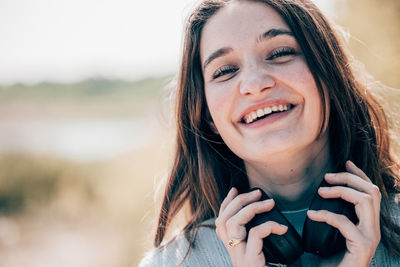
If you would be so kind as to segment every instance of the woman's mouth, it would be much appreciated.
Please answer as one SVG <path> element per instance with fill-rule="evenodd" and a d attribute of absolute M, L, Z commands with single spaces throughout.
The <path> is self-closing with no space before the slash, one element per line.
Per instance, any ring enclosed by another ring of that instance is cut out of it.
<path fill-rule="evenodd" d="M 274 114 L 287 112 L 295 107 L 295 105 L 291 104 L 281 104 L 277 105 L 269 106 L 267 107 L 258 109 L 247 114 L 242 118 L 241 123 L 243 123 L 247 125 L 249 125 L 256 122 L 260 120 L 268 117 Z"/>

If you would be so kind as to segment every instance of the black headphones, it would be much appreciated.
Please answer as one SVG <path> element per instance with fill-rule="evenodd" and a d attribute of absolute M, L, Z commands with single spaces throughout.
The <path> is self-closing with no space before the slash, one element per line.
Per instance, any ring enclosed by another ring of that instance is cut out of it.
<path fill-rule="evenodd" d="M 261 224 L 267 221 L 273 221 L 288 226 L 287 232 L 282 235 L 271 234 L 267 237 L 263 239 L 263 251 L 267 262 L 274 263 L 291 264 L 305 252 L 312 253 L 322 257 L 330 257 L 346 248 L 345 239 L 337 229 L 323 222 L 317 222 L 306 217 L 301 238 L 295 229 L 280 211 L 276 204 L 271 211 L 260 214 L 256 214 L 254 218 L 246 225 L 247 233 L 253 227 Z M 338 198 L 332 199 L 324 199 L 316 193 L 312 200 L 309 210 L 327 210 L 335 213 L 344 215 L 350 219 L 353 223 L 357 223 L 358 221 L 353 204 Z M 262 193 L 260 201 L 265 200 L 270 198 L 261 188 L 253 188 L 251 191 L 259 189 Z M 323 180 L 319 187 L 323 186 L 326 187 L 333 186 Z"/>

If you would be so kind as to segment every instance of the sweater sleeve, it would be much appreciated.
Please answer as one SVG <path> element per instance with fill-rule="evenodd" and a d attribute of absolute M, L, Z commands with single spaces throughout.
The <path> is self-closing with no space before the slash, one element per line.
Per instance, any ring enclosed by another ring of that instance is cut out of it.
<path fill-rule="evenodd" d="M 188 241 L 185 239 L 183 234 L 179 234 L 174 240 L 169 242 L 166 244 L 159 247 L 153 249 L 147 253 L 140 263 L 138 267 L 176 267 L 181 263 L 184 258 L 188 248 Z"/>
<path fill-rule="evenodd" d="M 161 266 L 160 263 L 160 261 L 158 255 L 153 251 L 148 252 L 145 256 L 141 261 L 139 264 L 139 267 L 146 267 L 157 266 Z"/>
<path fill-rule="evenodd" d="M 197 267 L 195 266 L 204 267 L 208 266 L 225 267 L 230 267 L 232 266 L 230 258 L 225 247 L 215 233 L 215 229 L 208 227 L 199 227 L 196 231 L 194 245 L 188 253 L 189 243 L 183 234 L 178 235 L 173 241 L 163 246 L 154 249 L 147 253 L 140 263 L 138 267 L 174 267 L 178 266 L 187 267 Z"/>
<path fill-rule="evenodd" d="M 371 267 L 388 266 L 395 266 L 400 267 L 400 258 L 396 256 L 389 252 L 389 250 L 384 246 L 382 242 L 380 242 L 375 252 L 375 254 L 370 265 Z M 394 222 L 398 225 L 400 225 L 400 205 L 399 207 L 400 194 L 391 194 L 393 195 L 389 195 L 389 202 L 391 214 L 392 218 L 393 216 Z"/>

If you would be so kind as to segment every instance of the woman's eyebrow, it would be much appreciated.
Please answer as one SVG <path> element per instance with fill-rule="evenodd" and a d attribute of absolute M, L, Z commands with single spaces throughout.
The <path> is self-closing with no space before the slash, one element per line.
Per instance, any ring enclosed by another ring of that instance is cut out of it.
<path fill-rule="evenodd" d="M 284 29 L 277 29 L 273 28 L 258 36 L 257 40 L 257 44 L 258 43 L 267 39 L 270 39 L 279 35 L 286 35 L 293 36 L 293 34 L 290 30 Z"/>
<path fill-rule="evenodd" d="M 205 69 L 208 64 L 209 64 L 215 59 L 222 56 L 227 54 L 233 50 L 233 49 L 229 47 L 225 47 L 220 49 L 219 49 L 214 52 L 204 61 L 203 65 L 203 69 Z"/>
<path fill-rule="evenodd" d="M 284 29 L 276 29 L 274 28 L 267 31 L 259 36 L 258 37 L 256 41 L 258 43 L 267 39 L 270 39 L 279 35 L 286 35 L 293 36 L 293 34 L 290 30 Z M 206 66 L 211 63 L 211 62 L 217 58 L 225 55 L 232 51 L 233 49 L 229 47 L 225 47 L 220 49 L 219 49 L 214 52 L 204 61 L 203 66 L 203 70 L 205 70 Z"/>

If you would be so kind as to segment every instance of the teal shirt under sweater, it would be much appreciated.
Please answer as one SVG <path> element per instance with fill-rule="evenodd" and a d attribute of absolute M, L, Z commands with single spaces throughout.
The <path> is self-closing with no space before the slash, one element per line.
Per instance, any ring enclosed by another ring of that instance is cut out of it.
<path fill-rule="evenodd" d="M 182 260 L 186 254 L 189 244 L 183 234 L 178 235 L 175 240 L 164 246 L 152 250 L 144 257 L 138 267 L 177 267 L 182 261 L 182 267 L 215 267 L 231 267 L 232 265 L 229 255 L 224 245 L 217 235 L 214 228 L 206 227 L 198 227 L 194 247 L 190 251 L 184 262 Z M 383 267 L 391 266 L 396 267 L 400 267 L 400 258 L 393 256 L 380 242 L 370 266 Z M 302 222 L 304 222 L 307 210 L 290 212 L 284 212 L 285 215 L 298 232 L 301 234 L 302 228 Z M 399 195 L 390 197 L 390 207 L 395 221 L 400 225 L 400 218 Z M 320 259 L 318 256 L 308 253 L 304 253 L 300 259 L 302 266 L 318 266 Z M 215 218 L 204 222 L 206 224 L 214 224 Z"/>

